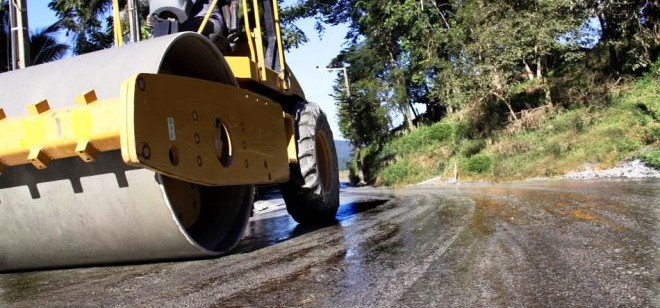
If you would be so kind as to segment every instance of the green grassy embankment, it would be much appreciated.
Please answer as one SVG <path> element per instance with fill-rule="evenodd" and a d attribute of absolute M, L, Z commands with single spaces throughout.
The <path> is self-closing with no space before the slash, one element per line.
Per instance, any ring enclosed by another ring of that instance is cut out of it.
<path fill-rule="evenodd" d="M 363 149 L 362 153 L 367 166 L 380 184 L 395 185 L 414 183 L 438 176 L 452 177 L 457 166 L 460 179 L 466 180 L 516 180 L 537 177 L 550 177 L 562 175 L 572 170 L 580 169 L 586 164 L 592 164 L 599 168 L 609 168 L 626 159 L 639 158 L 656 169 L 660 168 L 660 79 L 656 70 L 655 74 L 650 73 L 630 83 L 618 86 L 598 103 L 572 104 L 568 107 L 538 108 L 536 112 L 527 114 L 526 118 L 490 132 L 486 138 L 471 136 L 474 124 L 457 115 L 447 117 L 443 121 L 419 128 L 411 133 L 392 139 L 376 152 L 374 146 Z"/>

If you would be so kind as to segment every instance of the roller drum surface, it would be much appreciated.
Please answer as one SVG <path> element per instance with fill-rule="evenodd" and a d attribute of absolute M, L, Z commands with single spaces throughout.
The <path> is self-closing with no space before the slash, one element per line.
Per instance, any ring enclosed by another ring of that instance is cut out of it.
<path fill-rule="evenodd" d="M 46 170 L 36 170 L 31 164 L 8 168 L 0 177 L 0 272 L 14 270 L 211 256 L 224 253 L 229 247 L 213 239 L 235 231 L 227 231 L 226 221 L 211 217 L 217 207 L 236 206 L 227 202 L 251 203 L 250 190 L 219 188 L 200 188 L 194 185 L 162 177 L 151 171 L 129 167 L 123 163 L 119 151 L 101 153 L 93 163 L 84 163 L 78 157 L 53 161 Z M 138 73 L 165 73 L 192 77 L 237 85 L 221 54 L 204 37 L 190 33 L 183 33 L 154 39 L 140 43 L 107 50 L 0 75 L 0 103 L 8 117 L 26 115 L 25 106 L 46 98 L 52 109 L 65 108 L 73 105 L 75 95 L 94 89 L 100 100 L 119 96 L 121 81 Z M 203 223 L 187 227 L 177 209 L 196 206 Z M 171 192 L 171 186 L 190 188 L 188 192 Z M 237 198 L 236 192 L 245 194 Z"/>

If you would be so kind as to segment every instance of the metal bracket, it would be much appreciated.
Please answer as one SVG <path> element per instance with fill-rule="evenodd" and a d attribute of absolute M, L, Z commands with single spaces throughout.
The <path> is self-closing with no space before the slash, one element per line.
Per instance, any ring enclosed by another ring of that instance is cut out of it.
<path fill-rule="evenodd" d="M 184 77 L 161 75 L 141 74 L 124 82 L 120 102 L 122 113 L 121 141 L 122 157 L 126 163 L 150 169 L 162 174 L 197 184 L 213 186 L 275 183 L 288 181 L 289 175 L 287 146 L 289 142 L 282 116 L 283 112 L 281 106 L 264 97 L 233 86 Z"/>

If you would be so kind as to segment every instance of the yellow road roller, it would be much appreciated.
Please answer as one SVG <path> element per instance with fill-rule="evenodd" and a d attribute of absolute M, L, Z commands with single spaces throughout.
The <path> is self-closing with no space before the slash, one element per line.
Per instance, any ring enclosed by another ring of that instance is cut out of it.
<path fill-rule="evenodd" d="M 216 0 L 193 24 L 199 31 L 189 31 L 193 13 L 187 0 L 151 1 L 150 11 L 155 37 L 149 40 L 0 74 L 0 261 L 0 272 L 32 269 L 209 257 L 222 255 L 234 248 L 242 237 L 250 217 L 256 185 L 280 184 L 288 212 L 299 223 L 320 223 L 334 220 L 339 203 L 339 189 L 336 154 L 332 134 L 325 115 L 316 104 L 306 102 L 304 94 L 294 76 L 285 64 L 277 1 L 231 1 L 219 7 Z M 211 10 L 223 13 L 220 37 Z M 120 25 L 115 23 L 116 45 L 123 43 Z"/>

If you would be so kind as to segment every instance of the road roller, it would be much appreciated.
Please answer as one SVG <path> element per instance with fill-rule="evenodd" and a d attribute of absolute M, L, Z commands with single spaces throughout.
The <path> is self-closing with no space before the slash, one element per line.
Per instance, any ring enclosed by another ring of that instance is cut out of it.
<path fill-rule="evenodd" d="M 213 257 L 228 253 L 240 242 L 251 215 L 255 188 L 261 185 L 280 185 L 288 213 L 299 223 L 310 224 L 333 222 L 339 203 L 337 161 L 332 134 L 325 115 L 318 105 L 306 101 L 304 93 L 285 61 L 277 0 L 210 1 L 208 12 L 195 13 L 190 0 L 161 0 L 149 2 L 154 38 L 125 45 L 120 22 L 115 23 L 115 47 L 58 61 L 0 74 L 0 272 L 53 268 Z M 213 11 L 220 11 L 224 19 L 213 18 Z M 115 0 L 114 12 L 117 21 L 119 9 Z"/>

